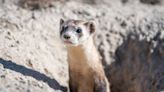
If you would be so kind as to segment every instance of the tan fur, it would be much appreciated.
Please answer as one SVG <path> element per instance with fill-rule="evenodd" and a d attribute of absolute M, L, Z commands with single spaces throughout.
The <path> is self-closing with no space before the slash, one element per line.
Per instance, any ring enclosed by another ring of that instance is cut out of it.
<path fill-rule="evenodd" d="M 65 22 L 63 21 L 65 20 L 61 20 L 60 22 L 61 26 L 63 23 L 70 27 L 74 26 L 75 27 L 80 27 L 84 30 L 82 31 L 89 33 L 85 35 L 83 33 L 83 35 L 87 37 L 84 41 L 76 46 L 70 45 L 66 45 L 67 47 L 68 56 L 69 70 L 70 79 L 69 81 L 71 92 L 110 92 L 109 89 L 109 84 L 105 75 L 101 61 L 100 62 L 100 57 L 98 52 L 94 44 L 93 38 L 93 34 L 95 30 L 95 25 L 90 22 L 86 22 L 79 20 L 69 20 Z"/>
<path fill-rule="evenodd" d="M 105 76 L 104 71 L 102 65 L 100 61 L 99 55 L 93 43 L 93 41 L 91 37 L 88 41 L 83 44 L 76 47 L 72 46 L 68 46 L 67 48 L 68 52 L 69 71 L 70 75 L 71 76 L 73 77 L 71 81 L 72 81 L 74 85 L 78 85 L 81 87 L 78 90 L 78 92 L 93 92 L 94 82 L 97 79 L 101 79 L 105 78 L 107 85 L 108 88 L 109 86 L 109 85 Z M 106 92 L 109 92 L 109 88 L 108 91 Z"/>

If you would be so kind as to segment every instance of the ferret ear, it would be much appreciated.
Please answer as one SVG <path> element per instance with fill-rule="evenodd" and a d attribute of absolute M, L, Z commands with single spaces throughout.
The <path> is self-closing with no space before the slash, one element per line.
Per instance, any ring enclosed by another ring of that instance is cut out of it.
<path fill-rule="evenodd" d="M 87 22 L 83 24 L 89 29 L 91 35 L 92 34 L 95 32 L 96 28 L 95 27 L 95 23 L 93 22 Z"/>
<path fill-rule="evenodd" d="M 61 25 L 65 22 L 64 21 L 61 17 L 60 21 L 60 25 Z"/>

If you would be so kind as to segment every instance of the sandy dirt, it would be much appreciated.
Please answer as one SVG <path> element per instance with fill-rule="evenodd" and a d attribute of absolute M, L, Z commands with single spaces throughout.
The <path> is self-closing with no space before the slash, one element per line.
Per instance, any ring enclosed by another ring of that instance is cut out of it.
<path fill-rule="evenodd" d="M 95 21 L 97 28 L 96 37 L 95 39 L 97 48 L 102 56 L 102 62 L 111 86 L 111 92 L 159 92 L 164 90 L 164 42 L 164 7 L 161 0 L 161 3 L 156 5 L 142 4 L 137 1 L 128 0 L 125 4 L 119 1 L 103 0 L 102 2 L 98 0 L 87 2 L 85 0 L 78 2 L 76 0 L 70 1 L 63 0 L 62 2 L 52 2 L 50 6 L 48 5 L 40 4 L 39 9 L 32 6 L 29 7 L 30 3 L 21 6 L 19 0 L 0 0 L 0 92 L 65 92 L 69 90 L 68 83 L 68 67 L 66 55 L 66 49 L 60 41 L 59 36 L 59 22 L 60 18 L 69 19 L 79 19 Z"/>

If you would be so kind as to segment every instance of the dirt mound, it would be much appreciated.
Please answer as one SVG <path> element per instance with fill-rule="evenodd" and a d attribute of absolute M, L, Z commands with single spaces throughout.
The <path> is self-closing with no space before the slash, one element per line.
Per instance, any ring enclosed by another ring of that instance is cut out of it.
<path fill-rule="evenodd" d="M 94 20 L 97 26 L 96 45 L 102 57 L 102 60 L 109 80 L 111 85 L 112 92 L 156 92 L 164 90 L 163 64 L 164 50 L 163 44 L 164 30 L 164 7 L 161 5 L 155 5 L 155 6 L 136 3 L 130 0 L 126 4 L 122 4 L 119 0 L 112 3 L 106 0 L 105 4 L 89 4 L 72 1 L 66 2 L 65 3 L 57 2 L 53 3 L 53 7 L 46 6 L 40 9 L 27 9 L 20 6 L 19 0 L 0 0 L 0 92 L 11 92 L 9 91 L 17 92 L 59 92 L 68 90 L 68 66 L 66 58 L 67 53 L 63 45 L 60 41 L 59 36 L 59 22 L 60 18 L 69 19 L 67 18 L 90 20 Z M 99 2 L 98 0 L 95 2 Z"/>

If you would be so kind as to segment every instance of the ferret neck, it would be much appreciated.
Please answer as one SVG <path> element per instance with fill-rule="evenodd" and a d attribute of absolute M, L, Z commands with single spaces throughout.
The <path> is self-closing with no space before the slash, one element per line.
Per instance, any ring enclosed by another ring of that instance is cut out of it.
<path fill-rule="evenodd" d="M 97 63 L 95 62 L 100 63 L 96 61 L 99 61 L 99 55 L 97 51 L 95 46 L 94 45 L 93 38 L 89 38 L 87 41 L 82 44 L 77 46 L 71 46 L 67 47 L 68 53 L 68 61 L 73 63 L 70 63 L 70 65 L 79 64 L 77 65 L 88 64 L 90 66 L 92 66 L 93 62 L 95 63 Z"/>
<path fill-rule="evenodd" d="M 71 46 L 67 47 L 68 52 L 68 56 L 72 63 L 72 61 L 78 62 L 76 61 L 86 61 L 92 59 L 97 59 L 95 58 L 90 58 L 93 57 L 98 57 L 97 51 L 95 47 L 93 42 L 93 38 L 91 36 L 90 38 L 80 45 L 76 46 Z M 91 60 L 94 61 L 98 61 L 96 60 Z"/>

